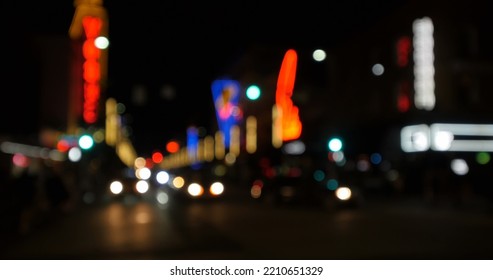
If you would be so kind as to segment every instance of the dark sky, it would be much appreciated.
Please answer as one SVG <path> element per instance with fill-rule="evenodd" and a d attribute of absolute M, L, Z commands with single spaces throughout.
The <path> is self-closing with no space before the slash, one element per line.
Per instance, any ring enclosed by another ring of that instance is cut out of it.
<path fill-rule="evenodd" d="M 131 107 L 128 112 L 134 112 L 131 119 L 136 142 L 141 143 L 140 139 L 154 139 L 152 145 L 158 145 L 171 138 L 178 136 L 185 136 L 187 125 L 208 126 L 215 118 L 210 87 L 214 79 L 228 76 L 228 69 L 254 44 L 262 44 L 278 47 L 282 53 L 289 48 L 329 46 L 358 32 L 359 28 L 365 28 L 403 3 L 396 1 L 308 1 L 270 3 L 263 1 L 237 1 L 230 4 L 216 3 L 209 1 L 194 3 L 186 1 L 106 1 L 110 22 L 110 84 L 109 93 L 116 96 L 127 95 L 137 83 L 146 89 L 148 103 L 144 106 Z M 176 95 L 173 99 L 163 99 L 161 95 L 162 85 L 171 85 Z M 146 120 L 165 123 L 161 128 L 150 126 L 140 127 Z M 322 36 L 314 36 L 320 31 Z M 150 144 L 145 140 L 145 146 Z"/>
<path fill-rule="evenodd" d="M 184 134 L 188 125 L 208 125 L 214 116 L 210 85 L 214 79 L 228 76 L 228 69 L 238 60 L 252 44 L 262 44 L 278 47 L 282 53 L 288 48 L 331 46 L 364 30 L 394 10 L 404 5 L 405 1 L 392 0 L 386 1 L 304 1 L 271 3 L 264 1 L 236 1 L 231 3 L 204 1 L 196 3 L 188 1 L 108 0 L 103 3 L 109 15 L 109 36 L 110 40 L 107 95 L 116 98 L 127 106 L 128 122 L 134 132 L 133 137 L 140 151 L 146 153 L 168 140 Z M 9 29 L 8 34 L 18 39 L 24 34 L 36 33 L 66 36 L 74 13 L 73 1 L 31 1 L 2 1 L 2 30 Z M 147 93 L 147 101 L 139 105 L 133 102 L 133 92 L 137 86 Z M 161 94 L 163 86 L 171 86 L 175 92 L 173 96 Z M 186 107 L 191 103 L 195 104 L 193 108 Z M 321 31 L 322 37 L 314 36 Z"/>

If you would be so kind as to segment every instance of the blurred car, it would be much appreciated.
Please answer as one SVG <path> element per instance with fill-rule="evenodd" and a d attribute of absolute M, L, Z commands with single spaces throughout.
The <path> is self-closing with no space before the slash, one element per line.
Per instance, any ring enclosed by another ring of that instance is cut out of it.
<path fill-rule="evenodd" d="M 363 196 L 359 188 L 348 181 L 338 180 L 328 174 L 322 165 L 309 154 L 302 149 L 299 153 L 295 153 L 283 152 L 277 157 L 271 154 L 269 158 L 264 158 L 260 161 L 259 166 L 260 173 L 255 176 L 251 182 L 250 191 L 251 197 L 270 205 L 279 206 L 294 206 L 313 207 L 327 209 L 331 209 L 341 207 L 358 207 L 362 205 L 363 201 Z"/>
<path fill-rule="evenodd" d="M 330 209 L 345 207 L 360 207 L 363 202 L 363 196 L 358 188 L 347 184 L 339 184 L 336 180 L 332 179 L 320 182 L 298 175 L 278 174 L 271 178 L 264 177 L 255 179 L 251 185 L 250 192 L 252 197 L 267 204 L 275 206 L 297 206 Z"/>
<path fill-rule="evenodd" d="M 147 179 L 148 178 L 140 178 L 136 175 L 136 171 L 132 169 L 128 169 L 123 171 L 122 173 L 117 176 L 113 176 L 107 183 L 107 192 L 110 197 L 117 198 L 132 196 L 133 197 L 140 198 L 147 194 L 151 189 L 151 185 Z"/>
<path fill-rule="evenodd" d="M 175 172 L 175 175 L 170 182 L 172 190 L 172 197 L 186 201 L 195 201 L 216 200 L 222 198 L 226 192 L 224 178 L 213 173 L 214 171 L 213 166 L 208 164 L 198 164 L 191 166 L 187 166 L 187 167 Z"/>

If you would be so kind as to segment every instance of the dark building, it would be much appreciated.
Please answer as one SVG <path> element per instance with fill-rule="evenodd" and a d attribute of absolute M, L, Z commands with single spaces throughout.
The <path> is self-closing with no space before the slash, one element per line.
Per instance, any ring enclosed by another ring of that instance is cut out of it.
<path fill-rule="evenodd" d="M 480 181 L 488 178 L 486 170 L 491 162 L 478 164 L 476 157 L 480 151 L 437 152 L 430 149 L 416 152 L 405 152 L 401 146 L 401 129 L 407 125 L 442 123 L 491 124 L 493 120 L 491 115 L 493 66 L 491 26 L 493 17 L 486 1 L 479 1 L 467 6 L 450 2 L 408 1 L 377 21 L 344 38 L 328 43 L 326 38 L 322 38 L 320 45 L 306 46 L 271 46 L 259 45 L 252 47 L 243 60 L 235 65 L 233 75 L 245 85 L 256 82 L 262 89 L 262 97 L 256 101 L 242 100 L 246 115 L 256 115 L 258 119 L 259 153 L 263 152 L 261 147 L 272 148 L 270 144 L 272 124 L 271 109 L 275 102 L 276 83 L 283 54 L 289 47 L 297 50 L 299 57 L 293 100 L 299 108 L 303 127 L 302 139 L 320 148 L 320 152 L 327 153 L 326 144 L 330 137 L 337 135 L 344 139 L 346 157 L 357 169 L 357 162 L 362 158 L 369 158 L 372 153 L 379 153 L 387 162 L 387 170 L 394 168 L 403 171 L 424 168 L 416 173 L 408 172 L 407 178 L 413 177 L 417 180 L 408 184 L 408 188 L 417 188 L 420 192 L 428 183 L 425 178 L 433 177 L 436 168 L 445 168 L 449 179 L 457 177 L 454 183 L 473 186 L 478 193 L 485 193 Z M 456 158 L 466 159 L 471 172 L 466 176 L 458 176 L 450 171 L 451 161 Z M 325 49 L 327 56 L 323 62 L 314 62 L 311 57 L 313 51 L 318 48 Z M 423 91 L 423 84 L 428 86 L 428 91 Z M 432 96 L 422 95 L 432 92 Z"/>
<path fill-rule="evenodd" d="M 5 13 L 2 17 L 2 33 L 5 39 L 3 47 L 1 78 L 4 99 L 0 104 L 0 115 L 2 119 L 0 127 L 0 133 L 2 137 L 14 138 L 21 142 L 33 144 L 38 144 L 40 131 L 45 128 L 57 130 L 62 130 L 66 129 L 69 82 L 70 52 L 70 41 L 67 33 L 70 22 L 70 14 L 64 14 L 54 17 L 52 13 L 60 13 L 66 9 L 73 9 L 72 3 L 59 4 L 39 3 L 21 3 L 7 2 L 2 4 L 2 9 Z"/>

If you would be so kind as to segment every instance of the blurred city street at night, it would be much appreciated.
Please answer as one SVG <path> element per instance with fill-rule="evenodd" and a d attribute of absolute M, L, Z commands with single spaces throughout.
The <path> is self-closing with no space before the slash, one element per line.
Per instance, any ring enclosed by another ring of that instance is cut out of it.
<path fill-rule="evenodd" d="M 129 1 L 77 0 L 60 3 L 3 2 L 2 33 L 13 42 L 6 45 L 1 77 L 3 100 L 0 105 L 0 258 L 13 259 L 491 259 L 493 254 L 493 113 L 493 63 L 492 10 L 488 1 L 475 1 L 467 5 L 445 1 L 331 1 L 267 7 L 261 2 L 250 1 L 234 7 L 216 3 L 184 4 L 179 1 Z"/>

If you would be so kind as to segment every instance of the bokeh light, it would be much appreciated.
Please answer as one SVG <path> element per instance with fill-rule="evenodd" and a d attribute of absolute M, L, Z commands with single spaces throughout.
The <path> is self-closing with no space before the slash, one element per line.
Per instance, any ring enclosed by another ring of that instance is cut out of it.
<path fill-rule="evenodd" d="M 451 161 L 451 168 L 454 173 L 458 175 L 466 175 L 469 171 L 469 167 L 467 163 L 464 159 L 455 159 Z"/>
<path fill-rule="evenodd" d="M 321 49 L 318 49 L 314 51 L 312 55 L 313 59 L 318 62 L 324 61 L 326 58 L 326 53 L 325 51 Z"/>
<path fill-rule="evenodd" d="M 345 187 L 340 187 L 336 189 L 336 197 L 341 200 L 349 200 L 351 198 L 352 194 L 351 189 L 348 187 L 343 186 Z"/>
<path fill-rule="evenodd" d="M 149 185 L 147 181 L 143 180 L 139 180 L 136 184 L 136 188 L 137 192 L 141 193 L 142 194 L 146 193 L 149 189 Z"/>
<path fill-rule="evenodd" d="M 120 194 L 123 190 L 123 184 L 119 181 L 113 181 L 110 185 L 110 191 L 114 194 Z"/>
<path fill-rule="evenodd" d="M 168 172 L 164 171 L 159 171 L 156 175 L 156 180 L 161 184 L 165 184 L 169 182 L 170 176 Z"/>
<path fill-rule="evenodd" d="M 187 191 L 191 196 L 196 197 L 202 195 L 204 190 L 203 191 L 203 187 L 200 184 L 196 183 L 192 183 L 188 186 Z"/>
<path fill-rule="evenodd" d="M 372 72 L 375 76 L 379 76 L 383 75 L 384 71 L 385 70 L 383 65 L 378 63 L 372 66 Z"/>
<path fill-rule="evenodd" d="M 224 185 L 220 182 L 215 182 L 211 185 L 210 189 L 210 193 L 213 195 L 221 195 L 224 191 Z"/>
<path fill-rule="evenodd" d="M 489 163 L 491 159 L 491 157 L 489 153 L 484 152 L 480 152 L 476 154 L 476 160 L 479 164 L 484 165 Z"/>
<path fill-rule="evenodd" d="M 246 95 L 249 100 L 257 100 L 260 96 L 261 92 L 259 87 L 255 85 L 252 85 L 248 87 L 246 91 Z"/>

